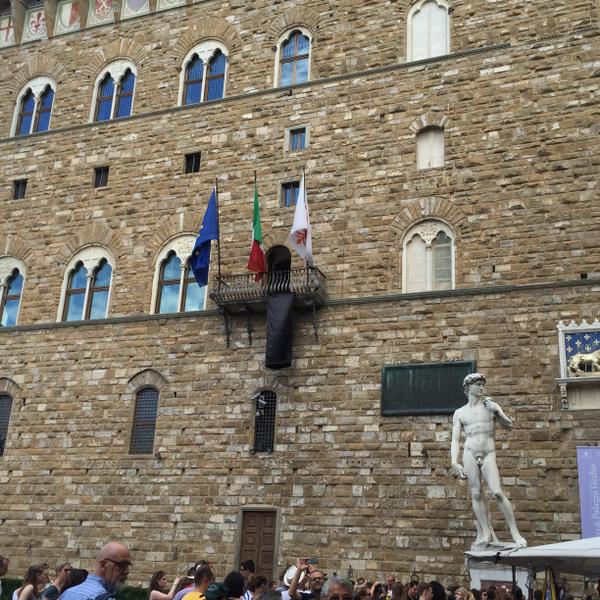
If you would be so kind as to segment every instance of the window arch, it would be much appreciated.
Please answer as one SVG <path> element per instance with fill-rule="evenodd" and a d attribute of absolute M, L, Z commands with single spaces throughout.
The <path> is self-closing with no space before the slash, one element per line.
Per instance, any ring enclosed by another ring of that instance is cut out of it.
<path fill-rule="evenodd" d="M 0 394 L 0 456 L 4 455 L 5 450 L 9 424 L 13 401 L 12 397 L 7 394 Z"/>
<path fill-rule="evenodd" d="M 455 240 L 452 230 L 445 224 L 440 221 L 428 220 L 420 223 L 411 228 L 405 236 L 403 246 L 403 292 L 415 292 L 445 290 L 454 288 Z"/>
<path fill-rule="evenodd" d="M 13 257 L 0 257 L 0 326 L 5 327 L 15 326 L 18 321 L 25 276 L 25 268 L 23 264 Z"/>
<path fill-rule="evenodd" d="M 112 275 L 114 267 L 114 261 L 106 249 L 96 246 L 90 246 L 77 253 L 70 261 L 65 272 L 59 311 L 59 320 L 70 321 L 107 318 L 111 289 Z"/>
<path fill-rule="evenodd" d="M 432 126 L 421 130 L 417 133 L 416 142 L 417 168 L 419 170 L 443 167 L 445 159 L 444 154 L 444 130 L 440 127 Z"/>
<path fill-rule="evenodd" d="M 302 83 L 308 81 L 310 77 L 310 64 L 312 41 L 311 37 L 308 31 L 302 28 L 297 28 L 281 37 L 277 45 L 275 84 L 277 88 Z"/>
<path fill-rule="evenodd" d="M 98 122 L 130 116 L 132 112 L 137 72 L 135 65 L 127 59 L 119 59 L 109 64 L 98 74 L 94 87 L 90 120 Z"/>
<path fill-rule="evenodd" d="M 414 61 L 448 54 L 450 50 L 450 17 L 449 13 L 450 5 L 446 0 L 419 0 L 410 10 L 408 16 L 408 60 Z"/>
<path fill-rule="evenodd" d="M 206 296 L 207 286 L 200 287 L 194 277 L 189 260 L 196 240 L 196 235 L 187 235 L 178 237 L 170 242 L 161 250 L 156 261 L 151 312 L 158 314 L 204 310 L 206 303 Z"/>
<path fill-rule="evenodd" d="M 253 452 L 273 452 L 274 447 L 277 396 L 272 390 L 262 390 L 254 396 L 255 404 L 254 439 L 253 448 Z"/>
<path fill-rule="evenodd" d="M 159 393 L 157 389 L 153 387 L 143 387 L 137 391 L 136 395 L 129 451 L 130 454 L 152 454 L 153 452 L 158 410 Z"/>
<path fill-rule="evenodd" d="M 56 83 L 48 76 L 39 76 L 29 81 L 21 90 L 17 97 L 13 119 L 11 135 L 16 136 L 28 135 L 32 133 L 41 132 L 49 130 L 54 97 L 56 92 Z"/>
<path fill-rule="evenodd" d="M 201 102 L 220 99 L 224 97 L 226 76 L 228 65 L 228 53 L 226 47 L 215 41 L 206 41 L 197 45 L 188 52 L 183 61 L 180 76 L 180 90 L 178 102 L 180 106 L 194 105 Z"/>

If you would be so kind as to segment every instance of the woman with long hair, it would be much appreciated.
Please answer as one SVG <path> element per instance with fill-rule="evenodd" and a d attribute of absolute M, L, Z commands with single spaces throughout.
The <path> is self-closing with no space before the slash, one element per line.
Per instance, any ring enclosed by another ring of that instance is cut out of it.
<path fill-rule="evenodd" d="M 166 573 L 163 571 L 156 571 L 153 575 L 150 581 L 149 590 L 149 600 L 172 600 L 178 585 L 180 578 L 176 577 L 170 589 L 167 592 L 167 582 Z"/>
<path fill-rule="evenodd" d="M 13 594 L 13 600 L 41 600 L 41 593 L 45 586 L 49 582 L 48 573 L 48 567 L 44 564 L 37 564 L 29 567 L 20 587 L 15 590 Z"/>

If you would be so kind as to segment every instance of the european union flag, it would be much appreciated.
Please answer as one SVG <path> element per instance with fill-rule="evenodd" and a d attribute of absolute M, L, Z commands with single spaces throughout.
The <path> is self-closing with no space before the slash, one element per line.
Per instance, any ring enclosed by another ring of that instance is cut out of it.
<path fill-rule="evenodd" d="M 216 190 L 213 188 L 198 236 L 195 242 L 190 261 L 191 267 L 196 280 L 199 286 L 207 286 L 208 274 L 210 262 L 211 244 L 211 240 L 218 240 L 219 236 L 219 226 L 216 195 Z"/>

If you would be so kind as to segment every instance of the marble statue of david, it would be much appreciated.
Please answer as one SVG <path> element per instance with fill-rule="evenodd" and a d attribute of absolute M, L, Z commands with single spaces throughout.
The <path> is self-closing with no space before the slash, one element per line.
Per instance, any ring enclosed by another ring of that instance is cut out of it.
<path fill-rule="evenodd" d="M 454 412 L 451 447 L 451 468 L 454 475 L 467 480 L 472 500 L 472 506 L 477 526 L 477 537 L 471 549 L 484 550 L 488 545 L 497 543 L 497 539 L 492 528 L 482 488 L 482 479 L 495 498 L 504 517 L 515 545 L 519 547 L 526 547 L 527 543 L 518 530 L 511 504 L 501 488 L 500 477 L 496 461 L 495 442 L 495 428 L 496 420 L 504 429 L 512 430 L 513 423 L 497 403 L 484 396 L 485 377 L 480 373 L 473 373 L 464 378 L 463 386 L 469 402 Z M 462 466 L 459 461 L 461 430 L 465 438 Z"/>

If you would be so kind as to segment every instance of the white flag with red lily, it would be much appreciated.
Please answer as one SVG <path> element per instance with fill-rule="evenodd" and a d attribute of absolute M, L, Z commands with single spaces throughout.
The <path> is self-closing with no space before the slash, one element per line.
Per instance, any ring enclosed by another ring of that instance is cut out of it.
<path fill-rule="evenodd" d="M 312 251 L 312 240 L 311 227 L 309 217 L 309 212 L 306 195 L 305 187 L 304 174 L 301 181 L 297 199 L 293 224 L 291 232 L 289 236 L 290 244 L 305 262 L 305 265 L 314 266 Z"/>

